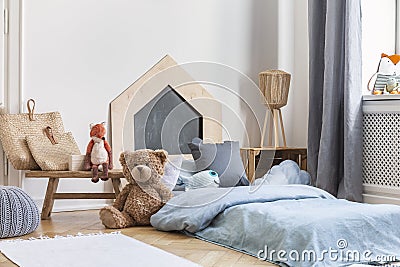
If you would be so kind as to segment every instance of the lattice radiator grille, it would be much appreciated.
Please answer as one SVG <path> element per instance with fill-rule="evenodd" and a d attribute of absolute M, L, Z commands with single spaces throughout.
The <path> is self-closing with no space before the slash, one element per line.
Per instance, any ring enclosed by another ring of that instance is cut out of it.
<path fill-rule="evenodd" d="M 363 179 L 365 184 L 395 187 L 400 187 L 400 113 L 364 113 L 363 142 Z"/>

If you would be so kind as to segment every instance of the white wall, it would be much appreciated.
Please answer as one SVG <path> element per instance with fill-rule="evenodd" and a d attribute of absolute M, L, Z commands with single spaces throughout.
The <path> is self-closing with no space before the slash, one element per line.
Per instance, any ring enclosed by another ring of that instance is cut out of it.
<path fill-rule="evenodd" d="M 290 146 L 306 147 L 307 143 L 308 111 L 308 10 L 307 0 L 280 0 L 278 10 L 279 17 L 278 46 L 278 67 L 292 74 L 288 101 L 288 105 L 282 108 L 287 140 Z"/>
<path fill-rule="evenodd" d="M 175 0 L 161 1 L 151 0 L 119 1 L 97 0 L 74 1 L 64 0 L 23 1 L 22 48 L 22 85 L 24 102 L 31 97 L 37 100 L 37 112 L 57 110 L 62 114 L 66 130 L 72 131 L 82 152 L 89 140 L 88 123 L 106 121 L 108 117 L 109 102 L 166 54 L 170 54 L 177 62 L 208 61 L 225 64 L 247 75 L 258 85 L 258 72 L 268 69 L 283 68 L 292 73 L 292 83 L 288 106 L 283 109 L 288 145 L 306 145 L 308 73 L 307 22 L 307 0 L 288 1 L 260 0 L 243 1 L 239 0 L 209 0 L 197 1 Z M 44 197 L 45 181 L 24 180 L 24 188 L 37 199 Z M 225 109 L 223 117 L 233 139 L 246 140 L 241 129 L 231 118 L 231 112 Z M 95 185 L 86 180 L 72 184 L 61 183 L 61 190 L 103 190 L 103 184 Z M 250 115 L 237 98 L 229 101 L 229 105 L 241 120 L 245 121 Z M 235 88 L 241 96 L 254 93 L 238 81 Z M 214 88 L 213 95 L 225 101 L 224 94 Z M 264 114 L 264 106 L 258 103 L 255 108 L 258 114 Z M 259 140 L 251 140 L 251 145 L 259 144 Z M 75 202 L 84 207 L 87 201 Z"/>

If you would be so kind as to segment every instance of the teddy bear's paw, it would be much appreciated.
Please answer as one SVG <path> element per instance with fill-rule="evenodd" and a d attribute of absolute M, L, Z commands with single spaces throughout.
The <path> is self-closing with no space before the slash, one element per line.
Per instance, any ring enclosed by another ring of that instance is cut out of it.
<path fill-rule="evenodd" d="M 122 228 L 121 227 L 117 222 L 118 221 L 117 214 L 116 214 L 108 207 L 101 209 L 99 213 L 100 214 L 100 218 L 102 222 L 105 227 L 114 229 L 118 228 Z"/>
<path fill-rule="evenodd" d="M 99 182 L 99 178 L 98 177 L 94 177 L 90 180 L 94 183 L 95 183 Z"/>
<path fill-rule="evenodd" d="M 100 178 L 102 181 L 106 181 L 110 178 L 106 177 L 101 177 Z"/>

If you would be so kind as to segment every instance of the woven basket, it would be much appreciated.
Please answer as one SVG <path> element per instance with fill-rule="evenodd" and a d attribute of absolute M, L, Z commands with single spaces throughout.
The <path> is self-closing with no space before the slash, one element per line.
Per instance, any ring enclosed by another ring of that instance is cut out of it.
<path fill-rule="evenodd" d="M 51 171 L 57 171 L 68 170 L 68 163 L 70 155 L 79 155 L 81 154 L 79 149 L 71 132 L 60 134 L 54 134 L 57 141 L 57 144 L 52 144 L 48 137 L 43 135 L 41 136 L 27 136 L 26 139 L 29 148 L 36 162 L 42 170 Z"/>
<path fill-rule="evenodd" d="M 291 75 L 290 74 L 280 70 L 270 70 L 259 73 L 259 82 L 260 88 L 270 109 L 278 109 L 286 105 L 288 97 L 290 82 Z"/>
<path fill-rule="evenodd" d="M 47 126 L 51 127 L 55 133 L 64 133 L 64 128 L 61 116 L 59 112 L 55 112 L 39 114 L 34 114 L 34 101 L 30 99 L 28 102 L 28 107 L 29 113 L 25 114 L 0 114 L 0 139 L 5 153 L 14 168 L 18 170 L 35 170 L 40 168 L 33 158 L 26 141 L 25 137 L 28 136 L 42 135 L 44 130 Z M 29 107 L 29 103 L 33 103 L 33 107 Z"/>

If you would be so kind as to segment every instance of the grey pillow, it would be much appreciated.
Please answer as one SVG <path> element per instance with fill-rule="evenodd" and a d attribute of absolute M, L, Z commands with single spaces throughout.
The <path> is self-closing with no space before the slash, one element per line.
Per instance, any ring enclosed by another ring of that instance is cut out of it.
<path fill-rule="evenodd" d="M 228 187 L 245 185 L 249 185 L 249 184 L 240 155 L 239 141 L 224 141 L 224 143 L 211 144 L 204 144 L 200 138 L 194 138 L 191 143 L 188 144 L 196 164 L 196 168 L 200 171 L 208 169 L 214 170 L 218 173 L 220 181 L 220 187 Z"/>

